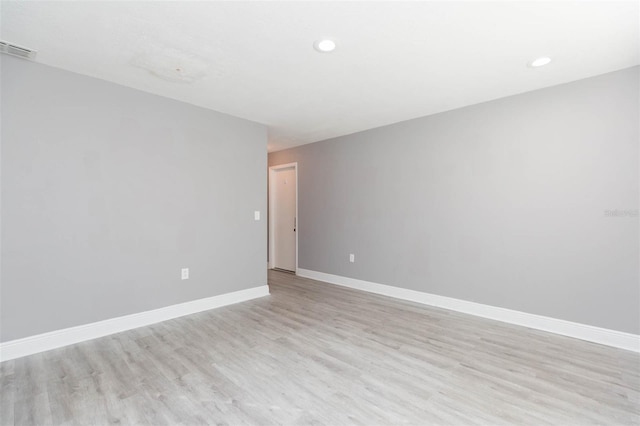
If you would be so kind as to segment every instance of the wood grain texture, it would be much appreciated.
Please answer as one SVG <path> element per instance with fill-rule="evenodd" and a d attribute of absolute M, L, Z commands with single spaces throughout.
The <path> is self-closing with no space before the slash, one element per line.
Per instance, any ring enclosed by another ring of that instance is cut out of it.
<path fill-rule="evenodd" d="M 297 424 L 301 425 L 444 424 L 640 424 L 640 358 L 638 354 L 552 334 L 330 285 L 280 272 L 269 271 L 271 296 L 184 317 L 0 364 L 0 425 L 88 424 L 217 424 L 240 425 Z"/>

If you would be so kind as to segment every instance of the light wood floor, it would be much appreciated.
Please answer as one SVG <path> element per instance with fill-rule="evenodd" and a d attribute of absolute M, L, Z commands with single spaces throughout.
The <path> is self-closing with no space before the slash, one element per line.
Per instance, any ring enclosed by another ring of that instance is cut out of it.
<path fill-rule="evenodd" d="M 268 273 L 272 296 L 161 323 L 1 364 L 1 424 L 205 424 L 358 424 L 363 425 L 386 424 L 640 424 L 640 359 L 638 354 L 510 325 L 351 290 L 274 271 Z"/>

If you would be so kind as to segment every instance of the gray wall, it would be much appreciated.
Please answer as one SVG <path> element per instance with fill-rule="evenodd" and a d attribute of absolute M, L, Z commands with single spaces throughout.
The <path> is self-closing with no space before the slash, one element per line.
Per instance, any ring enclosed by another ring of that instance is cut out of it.
<path fill-rule="evenodd" d="M 639 201 L 639 68 L 630 69 L 329 140 L 271 154 L 269 165 L 299 162 L 299 268 L 308 269 L 634 333 L 640 333 L 639 228 L 637 213 Z M 623 216 L 609 218 L 604 211 L 618 209 Z M 348 253 L 356 254 L 356 263 L 348 263 Z"/>
<path fill-rule="evenodd" d="M 266 221 L 253 221 L 253 210 L 261 210 L 266 218 L 266 128 L 258 124 L 73 73 L 2 55 L 2 83 L 1 178 L 2 201 L 1 342 L 18 338 L 266 284 Z M 181 282 L 179 270 L 189 266 L 192 278 Z"/>

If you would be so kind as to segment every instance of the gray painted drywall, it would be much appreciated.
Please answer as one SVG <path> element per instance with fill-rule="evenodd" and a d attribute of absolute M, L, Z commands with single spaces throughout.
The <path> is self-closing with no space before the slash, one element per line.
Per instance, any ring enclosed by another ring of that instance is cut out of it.
<path fill-rule="evenodd" d="M 1 59 L 2 109 L 1 148 L 2 201 L 1 342 L 31 335 L 153 309 L 266 284 L 266 221 L 254 221 L 253 210 L 261 210 L 266 218 L 266 128 L 258 124 L 81 75 L 2 55 Z M 180 268 L 190 267 L 190 280 L 180 281 Z"/>
<path fill-rule="evenodd" d="M 299 268 L 354 278 L 633 333 L 640 333 L 639 228 L 637 213 L 639 201 L 639 71 L 637 67 L 617 72 L 270 154 L 269 166 L 298 161 L 299 180 Z M 605 210 L 620 210 L 621 217 L 607 217 Z M 356 263 L 348 263 L 349 252 L 356 254 Z"/>

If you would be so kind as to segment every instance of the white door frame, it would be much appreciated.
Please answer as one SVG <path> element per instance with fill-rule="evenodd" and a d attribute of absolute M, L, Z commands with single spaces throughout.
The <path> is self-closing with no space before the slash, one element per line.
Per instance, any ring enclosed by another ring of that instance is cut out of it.
<path fill-rule="evenodd" d="M 296 191 L 295 196 L 296 200 L 295 211 L 296 228 L 295 235 L 295 252 L 296 256 L 295 263 L 295 271 L 297 274 L 298 266 L 298 242 L 299 228 L 298 203 L 298 169 L 297 162 L 296 162 L 269 167 L 269 206 L 268 210 L 269 218 L 269 259 L 268 266 L 270 270 L 274 267 L 275 241 L 274 235 L 275 229 L 275 214 L 277 207 L 275 200 L 275 175 L 278 170 L 294 167 L 295 179 Z"/>

